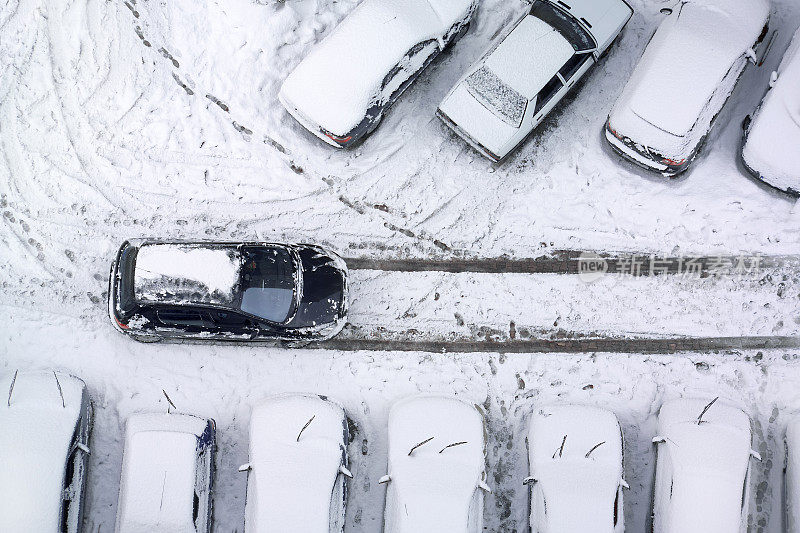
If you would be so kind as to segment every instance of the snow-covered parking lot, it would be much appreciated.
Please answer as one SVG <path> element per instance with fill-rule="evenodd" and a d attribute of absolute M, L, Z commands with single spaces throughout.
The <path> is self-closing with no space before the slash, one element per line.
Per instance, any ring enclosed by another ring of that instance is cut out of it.
<path fill-rule="evenodd" d="M 389 111 L 380 127 L 355 150 L 337 151 L 319 141 L 288 116 L 275 95 L 287 74 L 358 2 L 354 0 L 114 0 L 8 0 L 0 8 L 0 373 L 55 367 L 83 377 L 96 404 L 85 531 L 108 532 L 114 528 L 126 417 L 137 410 L 167 411 L 166 393 L 180 411 L 216 419 L 219 445 L 214 531 L 243 531 L 245 477 L 236 468 L 247 461 L 247 430 L 251 405 L 268 395 L 289 390 L 327 394 L 341 402 L 355 425 L 349 450 L 353 475 L 345 531 L 379 532 L 383 508 L 387 418 L 390 402 L 416 392 L 450 393 L 486 406 L 489 431 L 487 531 L 526 531 L 527 511 L 525 433 L 532 406 L 559 400 L 603 406 L 618 415 L 625 437 L 626 523 L 629 531 L 644 531 L 650 511 L 656 414 L 663 400 L 679 396 L 726 397 L 740 404 L 753 418 L 755 445 L 762 458 L 754 473 L 751 532 L 781 532 L 782 431 L 790 415 L 800 412 L 800 268 L 800 206 L 792 199 L 755 182 L 737 162 L 742 119 L 754 110 L 800 19 L 797 0 L 772 0 L 771 25 L 778 33 L 763 67 L 748 66 L 692 171 L 672 182 L 629 166 L 604 147 L 602 125 L 669 1 L 632 0 L 635 13 L 619 41 L 586 80 L 506 163 L 493 166 L 434 118 L 440 100 L 501 30 L 528 8 L 523 1 L 483 0 L 468 34 L 433 63 Z M 664 354 L 618 353 L 535 354 L 383 352 L 221 345 L 142 345 L 114 331 L 106 313 L 109 263 L 124 239 L 140 237 L 314 242 L 352 258 L 421 260 L 531 258 L 565 250 L 685 257 L 782 256 L 787 260 L 746 275 L 633 277 L 609 275 L 589 285 L 576 275 L 554 274 L 351 271 L 350 335 L 406 341 L 542 338 L 666 339 L 676 337 L 782 339 L 781 349 Z"/>

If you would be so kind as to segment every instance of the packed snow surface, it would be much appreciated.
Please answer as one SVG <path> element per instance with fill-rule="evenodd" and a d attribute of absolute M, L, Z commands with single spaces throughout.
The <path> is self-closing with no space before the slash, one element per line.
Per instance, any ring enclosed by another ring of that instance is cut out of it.
<path fill-rule="evenodd" d="M 767 94 L 760 108 L 755 115 L 743 150 L 743 157 L 747 165 L 755 171 L 768 183 L 784 190 L 791 188 L 800 193 L 800 30 L 797 30 L 778 70 L 778 79 L 775 85 Z"/>
<path fill-rule="evenodd" d="M 167 239 L 322 243 L 350 258 L 525 258 L 565 249 L 665 255 L 796 254 L 800 246 L 800 207 L 737 168 L 743 118 L 755 109 L 800 19 L 800 6 L 795 0 L 774 0 L 771 26 L 779 32 L 763 67 L 748 67 L 689 174 L 678 180 L 653 179 L 606 150 L 600 133 L 610 110 L 663 17 L 657 0 L 631 0 L 636 12 L 617 43 L 576 92 L 502 165 L 489 164 L 433 117 L 439 102 L 501 32 L 531 8 L 523 1 L 482 0 L 470 30 L 400 97 L 379 128 L 356 150 L 338 151 L 323 145 L 287 114 L 276 97 L 283 79 L 359 4 L 357 0 L 102 2 L 85 0 L 0 2 L 0 288 L 0 366 L 3 372 L 56 367 L 83 377 L 96 403 L 85 530 L 108 532 L 114 527 L 123 452 L 123 421 L 135 411 L 167 411 L 163 388 L 181 409 L 218 420 L 219 447 L 214 527 L 220 532 L 242 531 L 247 477 L 236 469 L 248 460 L 248 426 L 252 407 L 267 394 L 299 390 L 337 397 L 354 421 L 347 531 L 380 533 L 386 487 L 375 481 L 386 473 L 388 411 L 392 401 L 418 393 L 454 394 L 487 409 L 490 494 L 486 494 L 486 530 L 522 531 L 527 525 L 527 493 L 520 484 L 528 472 L 524 438 L 531 411 L 546 402 L 586 403 L 613 410 L 625 433 L 626 523 L 629 532 L 646 531 L 652 493 L 657 410 L 665 399 L 723 394 L 741 402 L 754 420 L 754 445 L 765 460 L 755 464 L 750 520 L 753 533 L 781 533 L 781 496 L 784 425 L 800 408 L 800 353 L 795 349 L 674 354 L 479 354 L 373 353 L 224 345 L 142 345 L 116 332 L 107 317 L 108 266 L 122 241 L 144 235 Z M 791 269 L 745 278 L 605 278 L 588 286 L 574 276 L 351 271 L 351 324 L 370 335 L 418 331 L 419 338 L 597 334 L 619 336 L 795 335 L 800 331 L 797 272 Z"/>
<path fill-rule="evenodd" d="M 240 257 L 231 248 L 207 248 L 188 245 L 168 244 L 146 244 L 139 248 L 136 258 L 134 278 L 134 291 L 137 299 L 147 301 L 159 301 L 171 296 L 187 295 L 187 299 L 194 301 L 222 303 L 229 303 L 239 279 L 241 264 Z"/>
<path fill-rule="evenodd" d="M 453 25 L 465 18 L 471 7 L 471 0 L 405 0 L 365 0 L 337 26 L 333 32 L 309 53 L 286 79 L 281 88 L 281 96 L 289 107 L 296 107 L 303 117 L 338 135 L 345 135 L 364 118 L 370 106 L 379 99 L 384 79 L 414 46 L 429 40 L 441 41 Z M 421 65 L 409 66 L 410 73 L 416 71 Z M 439 13 L 433 8 L 437 4 L 441 4 Z"/>
<path fill-rule="evenodd" d="M 345 418 L 342 407 L 315 396 L 291 394 L 266 400 L 253 410 L 250 425 L 250 466 L 246 515 L 246 531 L 256 533 L 299 531 L 306 533 L 330 533 L 332 497 L 340 497 L 332 493 L 339 469 L 343 463 Z M 333 510 L 337 504 L 341 507 L 341 502 L 333 502 Z"/>
<path fill-rule="evenodd" d="M 795 417 L 788 422 L 785 438 L 786 452 L 786 492 L 785 499 L 786 533 L 796 533 L 800 532 L 800 417 Z"/>
<path fill-rule="evenodd" d="M 709 533 L 727 533 L 739 531 L 743 503 L 743 491 L 750 461 L 751 439 L 750 419 L 742 410 L 719 399 L 704 412 L 711 399 L 683 399 L 665 403 L 659 414 L 659 435 L 666 441 L 659 445 L 659 453 L 669 453 L 673 476 L 672 482 L 660 486 L 664 490 L 673 487 L 665 497 L 670 498 L 669 516 L 655 529 L 656 533 L 677 533 L 689 531 L 701 531 Z M 698 423 L 702 413 L 702 422 Z"/>
<path fill-rule="evenodd" d="M 533 489 L 542 492 L 546 504 L 544 516 L 531 516 L 531 525 L 536 531 L 537 517 L 546 527 L 546 531 L 573 533 L 592 531 L 597 533 L 615 531 L 614 516 L 614 505 L 623 474 L 622 467 L 623 452 L 619 423 L 613 413 L 593 407 L 569 405 L 554 405 L 537 409 L 532 416 L 528 436 L 531 475 L 536 481 Z"/>
<path fill-rule="evenodd" d="M 192 515 L 193 511 L 193 501 L 198 473 L 196 468 L 198 439 L 207 424 L 200 418 L 178 415 L 145 415 L 132 416 L 128 421 L 124 452 L 117 518 L 117 533 L 185 533 L 195 531 Z"/>
<path fill-rule="evenodd" d="M 15 371 L 6 369 L 0 383 L 3 399 L 0 403 L 0 500 L 0 531 L 17 532 L 60 531 L 63 480 L 73 434 L 77 426 L 82 404 L 84 385 L 80 380 L 63 373 L 55 374 L 51 371 L 31 372 L 20 371 L 15 380 Z"/>
<path fill-rule="evenodd" d="M 485 438 L 482 414 L 476 407 L 454 398 L 431 396 L 407 398 L 394 405 L 389 416 L 388 433 L 389 453 L 388 466 L 390 479 L 386 501 L 386 531 L 400 533 L 409 533 L 423 531 L 435 531 L 443 533 L 474 532 L 482 530 L 470 515 L 470 510 L 476 512 L 475 499 L 484 497 L 477 485 L 483 479 Z"/>

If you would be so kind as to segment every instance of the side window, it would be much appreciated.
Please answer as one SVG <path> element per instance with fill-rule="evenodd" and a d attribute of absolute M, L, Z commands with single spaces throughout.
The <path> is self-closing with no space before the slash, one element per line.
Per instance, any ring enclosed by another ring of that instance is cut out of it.
<path fill-rule="evenodd" d="M 416 55 L 423 51 L 432 44 L 436 44 L 436 40 L 429 40 L 418 43 L 408 51 L 397 65 L 391 69 L 389 73 L 385 77 L 382 83 L 381 88 L 383 89 L 390 85 L 395 78 L 401 71 L 408 70 L 416 71 L 418 69 L 408 69 L 409 64 L 411 63 Z M 422 67 L 422 63 L 420 63 L 417 68 Z"/>
<path fill-rule="evenodd" d="M 559 72 L 564 79 L 568 81 L 572 78 L 585 63 L 591 59 L 591 54 L 576 54 L 571 57 L 561 69 Z"/>
<path fill-rule="evenodd" d="M 207 327 L 211 325 L 209 321 L 205 318 L 204 314 L 197 310 L 185 309 L 158 309 L 157 314 L 159 321 L 168 326 L 180 326 Z"/>
<path fill-rule="evenodd" d="M 244 326 L 247 321 L 246 317 L 235 312 L 218 310 L 214 310 L 210 312 L 215 324 L 222 326 Z"/>
<path fill-rule="evenodd" d="M 618 522 L 619 508 L 619 502 L 620 490 L 618 489 L 615 499 L 614 503 L 613 516 L 613 525 L 616 526 Z"/>
<path fill-rule="evenodd" d="M 544 87 L 539 93 L 538 95 L 534 114 L 538 114 L 540 110 L 546 106 L 555 95 L 563 86 L 558 76 L 554 76 Z"/>

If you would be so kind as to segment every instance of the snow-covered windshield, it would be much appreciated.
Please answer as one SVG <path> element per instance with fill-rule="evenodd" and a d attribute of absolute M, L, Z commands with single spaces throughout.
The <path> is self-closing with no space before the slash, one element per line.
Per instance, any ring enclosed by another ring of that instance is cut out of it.
<path fill-rule="evenodd" d="M 533 4 L 530 14 L 540 19 L 558 31 L 572 46 L 577 51 L 587 51 L 595 49 L 597 46 L 590 34 L 586 31 L 574 17 L 545 0 L 539 0 Z"/>
<path fill-rule="evenodd" d="M 503 121 L 515 127 L 520 127 L 528 102 L 526 98 L 505 83 L 487 67 L 483 66 L 466 78 L 466 84 L 469 92 L 483 105 Z"/>
<path fill-rule="evenodd" d="M 269 321 L 279 323 L 285 322 L 294 306 L 296 285 L 295 280 L 296 267 L 292 257 L 287 250 L 280 248 L 244 247 L 242 251 L 243 261 L 241 269 L 241 282 L 242 298 L 240 307 L 242 311 Z"/>

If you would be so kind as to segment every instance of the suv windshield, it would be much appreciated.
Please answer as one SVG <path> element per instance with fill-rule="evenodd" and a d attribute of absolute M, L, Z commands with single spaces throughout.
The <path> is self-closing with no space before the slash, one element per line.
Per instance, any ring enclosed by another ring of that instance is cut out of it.
<path fill-rule="evenodd" d="M 530 14 L 540 19 L 558 31 L 572 46 L 576 52 L 594 50 L 597 46 L 592 37 L 580 24 L 573 16 L 555 6 L 549 2 L 544 0 L 539 0 L 534 3 L 531 9 Z"/>
<path fill-rule="evenodd" d="M 242 297 L 240 309 L 244 312 L 272 322 L 281 323 L 286 321 L 294 307 L 296 285 L 295 280 L 295 265 L 292 257 L 286 249 L 280 248 L 244 247 L 242 253 L 241 282 Z"/>

